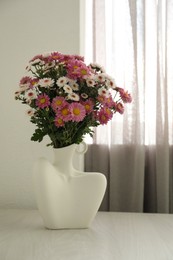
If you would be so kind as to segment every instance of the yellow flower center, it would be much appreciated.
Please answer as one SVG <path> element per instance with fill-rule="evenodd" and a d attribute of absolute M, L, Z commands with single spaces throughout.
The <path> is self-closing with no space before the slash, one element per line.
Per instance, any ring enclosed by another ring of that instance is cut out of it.
<path fill-rule="evenodd" d="M 62 104 L 62 101 L 61 100 L 57 100 L 56 103 L 57 107 L 58 106 Z"/>
<path fill-rule="evenodd" d="M 73 69 L 78 69 L 79 68 L 76 64 L 75 66 L 74 64 Z"/>
<path fill-rule="evenodd" d="M 47 101 L 46 100 L 45 98 L 41 98 L 40 101 L 41 104 L 43 104 Z"/>
<path fill-rule="evenodd" d="M 106 120 L 106 116 L 104 115 L 102 115 L 101 118 L 104 122 Z"/>
<path fill-rule="evenodd" d="M 58 124 L 62 124 L 63 122 L 64 121 L 60 118 L 57 119 Z"/>
<path fill-rule="evenodd" d="M 88 72 L 84 69 L 82 69 L 81 72 L 82 75 L 86 75 L 87 73 Z"/>
<path fill-rule="evenodd" d="M 85 107 L 86 110 L 89 110 L 90 109 L 90 105 L 88 104 L 86 104 Z"/>
<path fill-rule="evenodd" d="M 32 85 L 34 86 L 37 82 L 36 81 L 32 81 L 31 84 Z"/>
<path fill-rule="evenodd" d="M 73 111 L 74 115 L 76 115 L 76 116 L 80 114 L 80 109 L 78 108 L 74 108 Z"/>
<path fill-rule="evenodd" d="M 61 112 L 63 116 L 65 116 L 69 114 L 69 110 L 66 108 L 64 108 L 64 110 L 63 108 Z"/>
<path fill-rule="evenodd" d="M 110 109 L 106 108 L 106 112 L 109 116 L 111 113 Z"/>

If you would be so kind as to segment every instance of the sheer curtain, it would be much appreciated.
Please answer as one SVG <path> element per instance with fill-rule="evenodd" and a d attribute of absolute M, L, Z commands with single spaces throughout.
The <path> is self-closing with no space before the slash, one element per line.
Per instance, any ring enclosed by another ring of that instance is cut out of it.
<path fill-rule="evenodd" d="M 95 128 L 95 134 L 85 158 L 86 171 L 100 171 L 106 175 L 108 182 L 107 192 L 101 207 L 102 210 L 119 211 L 144 212 L 162 212 L 164 213 L 173 212 L 173 172 L 172 168 L 173 160 L 172 148 L 173 140 L 173 47 L 173 0 L 87 0 L 86 3 L 86 59 L 102 64 L 105 68 L 107 73 L 113 76 L 116 80 L 117 85 L 126 89 L 132 94 L 133 102 L 126 106 L 124 115 L 115 115 L 114 120 L 106 126 Z"/>

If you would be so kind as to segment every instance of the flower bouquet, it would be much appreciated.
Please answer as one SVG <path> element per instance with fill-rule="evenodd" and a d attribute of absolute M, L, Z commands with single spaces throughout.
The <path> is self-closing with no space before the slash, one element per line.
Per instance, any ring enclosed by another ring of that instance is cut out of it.
<path fill-rule="evenodd" d="M 93 136 L 93 127 L 106 124 L 111 120 L 116 112 L 123 114 L 124 110 L 124 103 L 131 102 L 131 95 L 123 89 L 116 86 L 114 79 L 105 73 L 104 69 L 99 65 L 94 63 L 87 66 L 84 62 L 83 57 L 76 55 L 65 55 L 58 52 L 50 52 L 52 53 L 38 55 L 32 58 L 26 68 L 27 72 L 32 76 L 24 76 L 20 81 L 19 86 L 19 90 L 15 92 L 15 99 L 29 106 L 27 113 L 30 117 L 30 121 L 37 126 L 30 140 L 41 142 L 44 136 L 49 135 L 51 142 L 50 144 L 55 148 L 61 148 L 75 143 L 80 144 L 86 134 Z"/>

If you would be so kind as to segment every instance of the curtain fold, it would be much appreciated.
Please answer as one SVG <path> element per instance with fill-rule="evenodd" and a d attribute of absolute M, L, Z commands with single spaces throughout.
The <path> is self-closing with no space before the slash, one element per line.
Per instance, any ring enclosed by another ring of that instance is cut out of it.
<path fill-rule="evenodd" d="M 86 171 L 97 171 L 105 174 L 108 181 L 108 186 L 106 195 L 100 210 L 142 212 L 155 212 L 164 213 L 173 212 L 173 158 L 172 154 L 173 136 L 173 51 L 173 0 L 124 0 L 120 1 L 116 0 L 93 0 L 93 35 L 91 35 L 91 41 L 93 41 L 93 61 L 99 63 L 105 67 L 107 72 L 115 78 L 117 86 L 127 88 L 132 95 L 133 102 L 126 107 L 124 115 L 115 115 L 114 119 L 106 126 L 95 128 L 95 135 L 86 155 L 85 162 Z"/>

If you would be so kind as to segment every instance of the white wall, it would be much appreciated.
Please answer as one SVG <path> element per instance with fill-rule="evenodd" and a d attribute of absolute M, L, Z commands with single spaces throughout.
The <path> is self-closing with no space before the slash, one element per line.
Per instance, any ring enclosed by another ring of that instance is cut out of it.
<path fill-rule="evenodd" d="M 46 140 L 41 143 L 35 143 L 30 140 L 34 127 L 29 121 L 29 119 L 25 114 L 26 107 L 19 102 L 14 100 L 14 93 L 18 88 L 18 82 L 25 72 L 24 70 L 29 60 L 35 55 L 44 52 L 52 51 L 53 50 L 68 54 L 80 54 L 80 29 L 79 22 L 80 0 L 0 0 L 0 33 L 1 37 L 0 44 L 0 117 L 0 173 L 0 207 L 35 207 L 35 201 L 32 182 L 32 166 L 34 162 L 38 157 L 45 156 L 52 160 L 52 154 L 51 148 L 46 147 Z"/>

